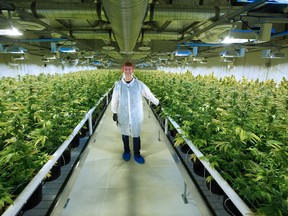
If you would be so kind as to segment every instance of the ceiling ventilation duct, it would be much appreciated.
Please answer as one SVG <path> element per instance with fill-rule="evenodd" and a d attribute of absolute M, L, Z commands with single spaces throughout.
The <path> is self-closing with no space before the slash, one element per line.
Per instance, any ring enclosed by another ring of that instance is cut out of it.
<path fill-rule="evenodd" d="M 72 31 L 71 34 L 76 40 L 77 39 L 100 39 L 109 41 L 113 39 L 113 38 L 110 37 L 110 32 L 106 30 L 89 31 L 85 31 L 75 30 L 76 31 Z M 51 33 L 51 36 L 54 38 L 62 38 L 62 35 L 61 35 L 57 33 Z M 63 33 L 68 34 L 70 34 L 68 31 L 63 31 Z"/>
<path fill-rule="evenodd" d="M 105 17 L 104 13 L 101 9 L 101 4 L 90 3 L 86 2 L 84 5 L 83 2 L 62 2 L 40 1 L 34 1 L 31 5 L 31 10 L 35 17 L 40 18 L 46 18 L 69 19 L 73 19 L 96 20 L 103 20 L 107 21 Z"/>
<path fill-rule="evenodd" d="M 74 31 L 72 32 L 72 36 L 76 38 L 77 39 L 98 39 L 109 40 L 109 41 L 113 38 L 110 38 L 110 32 L 108 31 L 102 30 L 99 30 L 95 31 Z"/>
<path fill-rule="evenodd" d="M 201 21 L 206 21 L 220 16 L 229 11 L 225 10 L 220 12 L 219 8 L 217 7 L 198 6 L 176 5 L 162 5 L 158 4 L 160 5 L 151 5 L 150 9 L 147 14 L 145 21 L 164 21 L 171 20 L 169 21 L 180 20 Z"/>
<path fill-rule="evenodd" d="M 120 52 L 124 54 L 130 54 L 133 50 L 136 44 L 137 40 L 139 36 L 143 21 L 147 10 L 148 0 L 128 0 L 124 1 L 114 0 L 106 0 L 102 2 L 109 21 L 111 24 L 112 31 L 120 48 Z"/>
<path fill-rule="evenodd" d="M 183 36 L 183 35 L 176 32 L 161 32 L 161 34 L 159 34 L 159 32 L 146 31 L 143 33 L 143 37 L 141 39 L 142 41 L 159 40 L 180 40 Z"/>

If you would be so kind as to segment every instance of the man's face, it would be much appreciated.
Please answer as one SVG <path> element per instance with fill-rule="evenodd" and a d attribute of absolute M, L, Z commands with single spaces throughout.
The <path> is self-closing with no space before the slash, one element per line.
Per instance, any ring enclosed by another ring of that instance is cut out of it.
<path fill-rule="evenodd" d="M 134 71 L 133 67 L 129 66 L 124 66 L 123 71 L 126 76 L 128 75 L 132 75 L 133 71 Z"/>

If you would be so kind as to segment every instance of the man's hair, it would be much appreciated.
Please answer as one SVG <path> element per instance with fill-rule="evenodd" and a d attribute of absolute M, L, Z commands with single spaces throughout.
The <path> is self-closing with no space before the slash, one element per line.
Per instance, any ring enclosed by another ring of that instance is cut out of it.
<path fill-rule="evenodd" d="M 124 67 L 132 67 L 134 72 L 134 67 L 132 63 L 131 62 L 127 62 L 123 64 L 125 65 L 122 66 L 122 73 L 124 71 Z"/>
<path fill-rule="evenodd" d="M 123 66 L 126 67 L 124 66 L 129 66 L 133 67 L 133 64 L 130 62 L 125 62 Z"/>

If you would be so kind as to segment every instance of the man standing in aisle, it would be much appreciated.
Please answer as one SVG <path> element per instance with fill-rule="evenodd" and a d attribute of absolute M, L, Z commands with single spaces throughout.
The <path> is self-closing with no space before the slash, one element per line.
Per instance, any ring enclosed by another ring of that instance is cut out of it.
<path fill-rule="evenodd" d="M 140 137 L 141 128 L 143 120 L 143 112 L 142 95 L 149 100 L 157 106 L 159 104 L 159 100 L 153 95 L 148 87 L 142 82 L 137 79 L 133 76 L 134 68 L 132 63 L 126 62 L 122 68 L 122 71 L 124 74 L 123 78 L 115 83 L 112 98 L 111 107 L 113 114 L 113 119 L 121 130 L 122 135 L 122 139 L 124 146 L 124 152 L 122 157 L 125 161 L 129 161 L 131 156 L 130 152 L 129 141 L 130 134 L 133 138 L 133 143 L 134 157 L 135 161 L 140 164 L 144 164 L 145 160 L 140 153 L 141 146 Z"/>

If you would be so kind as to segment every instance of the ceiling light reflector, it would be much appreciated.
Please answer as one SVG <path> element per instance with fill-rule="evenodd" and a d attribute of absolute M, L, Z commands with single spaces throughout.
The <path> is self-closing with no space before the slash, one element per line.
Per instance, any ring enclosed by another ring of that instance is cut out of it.
<path fill-rule="evenodd" d="M 10 29 L 0 29 L 0 35 L 13 36 L 20 36 L 24 34 L 17 29 L 13 27 Z"/>
<path fill-rule="evenodd" d="M 187 50 L 178 50 L 176 51 L 175 52 L 175 56 L 182 57 L 186 57 L 191 55 L 192 54 L 191 51 Z"/>
<path fill-rule="evenodd" d="M 224 44 L 239 43 L 245 43 L 255 41 L 255 39 L 251 39 L 235 38 L 225 37 L 224 40 L 223 40 L 220 42 Z"/>
<path fill-rule="evenodd" d="M 58 48 L 59 52 L 66 53 L 73 53 L 77 52 L 76 48 L 73 46 L 61 46 L 60 48 L 59 46 L 59 50 Z"/>

